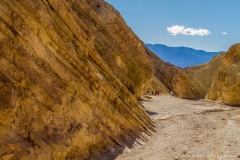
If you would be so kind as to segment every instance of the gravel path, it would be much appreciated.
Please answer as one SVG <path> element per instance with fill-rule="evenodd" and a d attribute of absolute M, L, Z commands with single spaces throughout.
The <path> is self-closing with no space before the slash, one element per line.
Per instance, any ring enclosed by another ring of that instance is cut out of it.
<path fill-rule="evenodd" d="M 143 142 L 143 145 L 136 144 L 132 149 L 126 148 L 122 154 L 115 159 L 118 160 L 192 160 L 196 159 L 205 160 L 240 160 L 240 108 L 232 107 L 217 103 L 203 100 L 186 100 L 168 96 L 154 96 L 151 100 L 141 101 L 142 104 L 155 123 L 157 132 L 153 133 L 148 142 Z"/>

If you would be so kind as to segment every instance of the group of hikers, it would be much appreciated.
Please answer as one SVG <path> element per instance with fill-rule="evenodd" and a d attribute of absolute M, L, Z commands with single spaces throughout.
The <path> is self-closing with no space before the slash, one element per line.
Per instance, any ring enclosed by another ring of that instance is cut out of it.
<path fill-rule="evenodd" d="M 156 95 L 160 96 L 161 94 L 161 92 L 159 91 L 152 91 L 152 95 Z M 147 91 L 147 94 L 149 94 L 149 91 Z"/>
<path fill-rule="evenodd" d="M 153 91 L 152 90 L 151 95 L 160 96 L 161 96 L 161 92 L 159 91 Z M 171 90 L 170 95 L 173 96 L 173 91 L 172 92 Z M 149 94 L 149 91 L 147 91 L 147 94 Z"/>

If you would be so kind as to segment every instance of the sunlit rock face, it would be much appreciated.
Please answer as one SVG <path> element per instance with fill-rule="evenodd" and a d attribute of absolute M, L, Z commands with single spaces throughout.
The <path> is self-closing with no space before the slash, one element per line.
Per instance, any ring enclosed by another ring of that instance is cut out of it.
<path fill-rule="evenodd" d="M 211 85 L 213 76 L 216 72 L 221 64 L 222 64 L 222 55 L 217 55 L 212 61 L 208 63 L 203 65 L 190 67 L 182 70 L 175 78 L 174 76 L 173 85 L 174 91 L 177 93 L 180 98 L 187 98 L 192 99 L 201 98 L 205 98 L 205 97 L 210 86 Z"/>
<path fill-rule="evenodd" d="M 213 81 L 206 97 L 212 100 L 220 100 L 224 103 L 230 105 L 240 106 L 240 44 L 235 44 L 228 50 L 226 54 L 223 55 L 223 62 L 218 71 L 214 74 Z"/>
<path fill-rule="evenodd" d="M 152 80 L 152 70 L 148 61 L 144 45 L 126 24 L 117 11 L 102 0 L 30 0 L 0 0 L 0 7 L 0 125 L 0 155 L 2 159 L 36 159 L 40 160 L 61 159 L 89 159 L 103 156 L 107 153 L 116 154 L 116 147 L 130 145 L 138 137 L 143 138 L 142 133 L 149 134 L 153 127 L 152 123 L 136 99 L 141 96 L 149 86 Z"/>
<path fill-rule="evenodd" d="M 182 98 L 188 98 L 192 99 L 201 98 L 205 98 L 216 101 L 220 101 L 226 104 L 231 105 L 239 106 L 240 104 L 240 62 L 240 44 L 236 44 L 229 48 L 228 53 L 218 55 L 214 57 L 212 61 L 206 64 L 199 66 L 191 67 L 184 69 L 174 78 L 173 83 L 173 87 L 175 92 Z"/>

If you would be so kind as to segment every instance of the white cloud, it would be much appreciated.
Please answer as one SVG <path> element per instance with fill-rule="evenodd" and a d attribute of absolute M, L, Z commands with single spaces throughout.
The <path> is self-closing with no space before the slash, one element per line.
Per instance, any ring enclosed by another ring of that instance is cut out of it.
<path fill-rule="evenodd" d="M 171 27 L 167 27 L 167 31 L 172 35 L 182 34 L 183 35 L 199 36 L 206 36 L 211 34 L 211 32 L 206 29 L 200 29 L 202 28 L 197 29 L 191 28 L 185 28 L 184 26 L 174 25 Z"/>
<path fill-rule="evenodd" d="M 222 33 L 223 35 L 227 35 L 229 33 L 223 32 Z"/>

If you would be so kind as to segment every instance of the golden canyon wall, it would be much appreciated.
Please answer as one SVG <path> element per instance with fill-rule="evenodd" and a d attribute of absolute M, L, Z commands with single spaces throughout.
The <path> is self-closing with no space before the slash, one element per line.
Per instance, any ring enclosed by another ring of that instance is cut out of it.
<path fill-rule="evenodd" d="M 116 148 L 131 145 L 136 138 L 143 138 L 142 133 L 148 134 L 154 129 L 151 121 L 136 99 L 150 86 L 152 78 L 152 70 L 147 58 L 145 47 L 126 24 L 117 11 L 102 0 L 82 0 L 0 0 L 0 6 L 0 135 L 0 155 L 2 159 L 35 159 L 39 160 L 62 159 L 86 159 L 100 157 L 104 158 L 105 153 L 115 154 Z"/>
<path fill-rule="evenodd" d="M 235 44 L 226 52 L 228 53 L 218 55 L 214 57 L 212 61 L 204 65 L 191 67 L 184 69 L 175 77 L 173 81 L 173 85 L 174 91 L 178 94 L 180 98 L 188 98 L 192 99 L 201 98 L 205 98 L 210 99 L 215 101 L 219 101 L 229 105 L 240 106 L 240 48 L 240 44 Z"/>
<path fill-rule="evenodd" d="M 227 53 L 223 55 L 223 60 L 222 64 L 214 75 L 212 80 L 213 82 L 210 87 L 208 93 L 206 97 L 212 100 L 217 100 L 221 101 L 226 104 L 236 106 L 240 106 L 240 44 L 236 44 L 232 46 L 231 46 Z"/>

